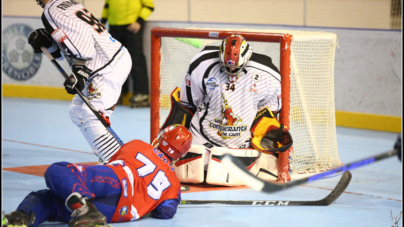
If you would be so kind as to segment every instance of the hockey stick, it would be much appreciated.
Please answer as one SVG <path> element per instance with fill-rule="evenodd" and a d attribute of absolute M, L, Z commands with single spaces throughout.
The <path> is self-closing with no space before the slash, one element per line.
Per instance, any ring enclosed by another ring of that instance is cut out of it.
<path fill-rule="evenodd" d="M 100 114 L 89 101 L 82 93 L 82 92 L 75 87 L 74 89 L 78 92 L 77 93 L 81 98 L 84 102 L 94 114 L 97 118 L 103 125 L 112 135 L 115 139 L 121 146 L 124 144 L 120 138 L 118 136 L 108 124 Z M 52 63 L 64 77 L 66 80 L 68 77 L 67 73 L 64 70 L 59 64 L 47 50 L 45 47 L 41 47 L 41 49 Z"/>
<path fill-rule="evenodd" d="M 286 201 L 252 200 L 182 200 L 180 204 L 188 204 L 192 205 L 205 204 L 217 204 L 240 205 L 268 205 L 291 206 L 325 206 L 329 205 L 335 201 L 344 191 L 347 187 L 350 181 L 352 176 L 350 172 L 346 171 L 341 178 L 338 183 L 336 187 L 327 196 L 320 200 L 312 201 Z"/>
<path fill-rule="evenodd" d="M 314 175 L 313 176 L 297 180 L 287 183 L 276 183 L 266 182 L 253 175 L 248 171 L 246 169 L 241 162 L 232 156 L 228 154 L 224 155 L 221 159 L 221 163 L 227 167 L 231 172 L 238 176 L 243 180 L 246 185 L 254 189 L 254 190 L 269 193 L 278 191 L 293 187 L 302 183 L 314 181 L 333 174 L 340 172 L 345 172 L 342 176 L 338 184 L 334 190 L 341 190 L 341 188 L 345 189 L 348 185 L 351 178 L 351 174 L 348 170 L 356 169 L 357 168 L 393 156 L 397 155 L 397 150 L 393 150 L 368 158 L 351 163 L 334 169 L 329 171 Z"/>

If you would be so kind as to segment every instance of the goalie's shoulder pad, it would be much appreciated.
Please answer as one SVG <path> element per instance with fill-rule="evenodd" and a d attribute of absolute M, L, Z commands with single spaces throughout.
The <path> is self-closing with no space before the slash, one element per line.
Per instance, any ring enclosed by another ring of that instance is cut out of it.
<path fill-rule="evenodd" d="M 250 130 L 253 136 L 251 140 L 251 145 L 257 150 L 264 153 L 268 154 L 272 154 L 276 152 L 284 152 L 292 146 L 293 142 L 292 137 L 287 127 L 280 123 L 278 121 L 274 115 L 269 109 L 265 107 L 257 113 L 252 126 Z"/>
<path fill-rule="evenodd" d="M 171 125 L 176 124 L 180 124 L 189 129 L 191 120 L 193 116 L 193 115 L 192 111 L 180 104 L 180 88 L 176 87 L 171 94 L 171 109 L 169 114 L 165 122 L 162 126 L 161 129 L 163 129 L 168 126 Z"/>

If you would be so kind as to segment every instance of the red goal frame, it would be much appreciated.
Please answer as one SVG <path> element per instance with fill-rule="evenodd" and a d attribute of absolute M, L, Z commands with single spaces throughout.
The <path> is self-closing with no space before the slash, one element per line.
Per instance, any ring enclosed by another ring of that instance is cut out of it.
<path fill-rule="evenodd" d="M 233 34 L 242 35 L 247 41 L 270 42 L 280 43 L 280 61 L 281 89 L 282 109 L 280 113 L 280 122 L 289 128 L 290 102 L 290 64 L 291 46 L 292 34 L 272 33 L 237 31 L 207 30 L 191 29 L 169 28 L 164 28 L 156 27 L 151 30 L 151 91 L 150 126 L 150 141 L 153 141 L 156 137 L 159 131 L 159 123 L 160 115 L 159 111 L 160 103 L 160 66 L 161 56 L 160 57 L 161 37 L 201 38 L 204 39 L 223 39 Z M 283 182 L 290 181 L 289 168 L 289 150 L 279 154 L 278 162 L 279 166 L 278 173 L 278 181 Z"/>

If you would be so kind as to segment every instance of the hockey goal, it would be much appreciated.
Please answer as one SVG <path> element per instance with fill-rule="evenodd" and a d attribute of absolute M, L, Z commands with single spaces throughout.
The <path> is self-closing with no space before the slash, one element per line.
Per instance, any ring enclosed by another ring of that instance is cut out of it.
<path fill-rule="evenodd" d="M 337 36 L 333 33 L 280 30 L 253 30 L 241 29 L 236 31 L 213 29 L 193 29 L 153 28 L 151 32 L 151 141 L 156 137 L 160 127 L 164 122 L 170 110 L 170 95 L 175 86 L 180 88 L 191 60 L 205 45 L 219 45 L 223 39 L 233 34 L 240 34 L 246 39 L 256 52 L 270 56 L 281 73 L 282 103 L 282 109 L 280 115 L 280 122 L 289 127 L 294 141 L 293 147 L 287 151 L 279 154 L 279 170 L 278 181 L 285 182 L 290 180 L 299 174 L 320 172 L 343 165 L 339 159 L 336 140 L 334 89 L 334 69 L 335 49 L 337 42 Z"/>

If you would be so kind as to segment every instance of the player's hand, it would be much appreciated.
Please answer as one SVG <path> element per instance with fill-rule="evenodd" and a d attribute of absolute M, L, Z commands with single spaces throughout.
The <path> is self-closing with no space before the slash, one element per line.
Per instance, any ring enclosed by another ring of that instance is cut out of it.
<path fill-rule="evenodd" d="M 28 42 L 33 48 L 35 53 L 42 53 L 41 47 L 43 46 L 43 47 L 47 48 L 51 47 L 54 42 L 55 42 L 49 33 L 43 28 L 39 29 L 37 29 L 31 32 L 28 37 Z"/>
<path fill-rule="evenodd" d="M 73 66 L 72 73 L 65 81 L 64 84 L 66 91 L 70 94 L 77 94 L 76 87 L 80 92 L 84 89 L 86 81 L 87 81 L 90 76 L 90 71 L 87 67 L 83 65 L 78 65 L 80 66 Z"/>
<path fill-rule="evenodd" d="M 137 22 L 135 22 L 131 24 L 127 27 L 127 31 L 128 30 L 133 33 L 135 34 L 140 30 L 141 26 L 141 24 Z"/>

